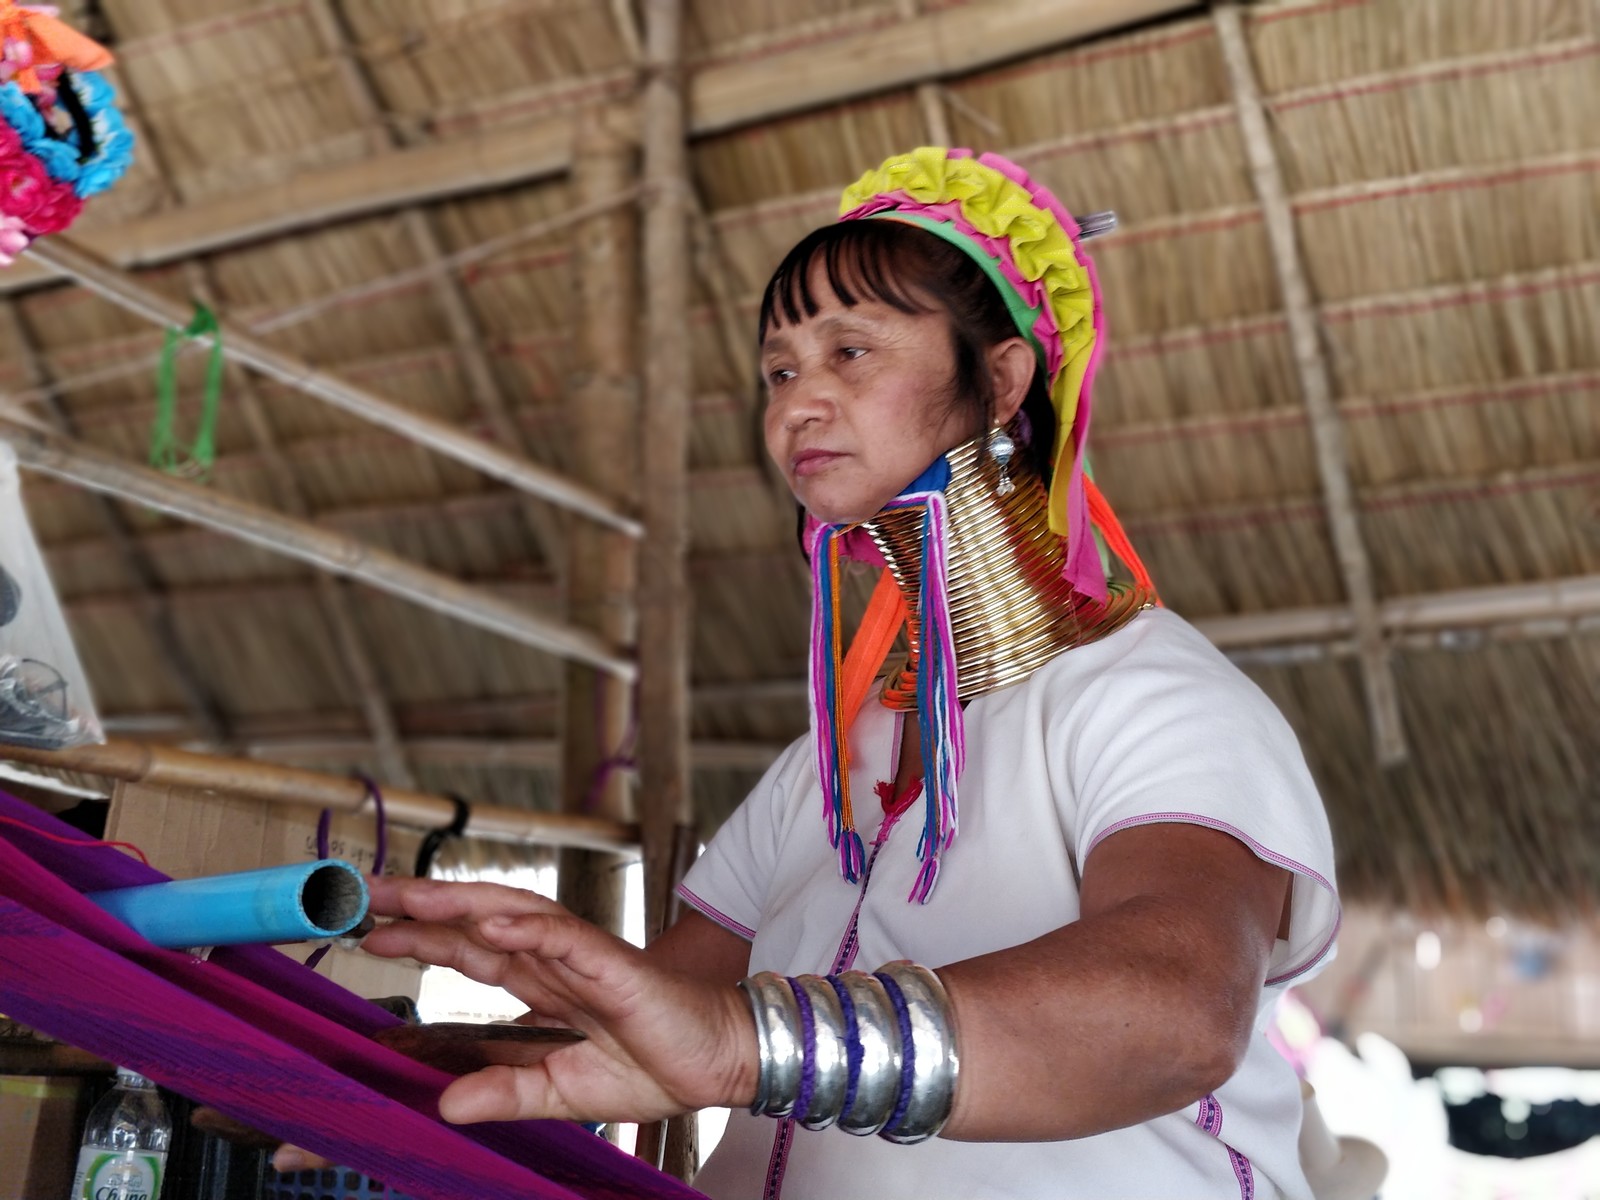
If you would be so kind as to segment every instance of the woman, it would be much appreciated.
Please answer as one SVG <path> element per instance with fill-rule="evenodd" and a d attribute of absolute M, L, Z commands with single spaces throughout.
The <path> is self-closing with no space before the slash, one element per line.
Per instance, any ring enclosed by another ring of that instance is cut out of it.
<path fill-rule="evenodd" d="M 715 1197 L 1310 1197 L 1296 1154 L 1299 1086 L 1261 1033 L 1279 989 L 1323 960 L 1338 924 L 1328 826 L 1292 734 L 1267 699 L 1186 623 L 1158 605 L 1128 544 L 1083 472 L 1090 381 L 1101 338 L 1094 275 L 1065 209 L 1005 160 L 927 149 L 890 160 L 845 193 L 843 222 L 807 237 L 778 268 L 761 306 L 766 448 L 804 509 L 817 590 L 813 638 L 813 732 L 782 755 L 683 883 L 689 913 L 640 953 L 532 895 L 492 886 L 383 881 L 374 907 L 413 918 L 370 934 L 369 951 L 449 965 L 515 993 L 540 1021 L 574 1025 L 589 1037 L 531 1069 L 494 1068 L 454 1083 L 441 1104 L 450 1121 L 543 1117 L 643 1121 L 715 1104 L 779 1116 L 736 1114 L 695 1185 Z M 851 656 L 841 656 L 835 600 L 842 558 L 885 561 L 890 569 Z M 914 653 L 858 711 L 859 695 L 903 617 Z M 1135 584 L 1108 587 L 1091 524 L 1133 569 Z"/>

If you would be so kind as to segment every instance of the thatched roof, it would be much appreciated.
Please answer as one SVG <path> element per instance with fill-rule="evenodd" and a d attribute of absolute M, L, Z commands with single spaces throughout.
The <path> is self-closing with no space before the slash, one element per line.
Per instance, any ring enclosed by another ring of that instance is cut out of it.
<path fill-rule="evenodd" d="M 704 826 L 720 821 L 776 747 L 803 730 L 806 590 L 789 507 L 757 465 L 748 340 L 764 276 L 796 236 L 831 217 L 839 187 L 885 155 L 940 138 L 1012 155 L 1078 212 L 1115 208 L 1122 225 L 1095 247 L 1111 328 L 1093 434 L 1097 475 L 1173 609 L 1213 630 L 1290 716 L 1326 792 L 1349 893 L 1382 903 L 1545 916 L 1592 910 L 1600 895 L 1600 337 L 1600 10 L 1588 0 L 1329 0 L 1250 6 L 1243 21 L 1285 191 L 1347 455 L 1346 471 L 1410 758 L 1403 767 L 1378 766 L 1343 570 L 1270 241 L 1214 19 L 1203 9 L 955 74 L 929 63 L 927 88 L 913 82 L 743 124 L 702 122 L 689 150 L 697 202 L 691 467 L 695 792 Z M 284 0 L 111 0 L 65 7 L 119 54 L 114 73 L 142 139 L 138 166 L 88 212 L 71 236 L 146 263 L 140 282 L 178 300 L 202 292 L 241 330 L 297 315 L 260 336 L 272 346 L 415 410 L 489 436 L 501 405 L 534 461 L 569 470 L 572 263 L 562 237 L 523 242 L 453 275 L 471 327 L 452 325 L 449 290 L 413 269 L 571 210 L 578 201 L 560 166 L 575 112 L 634 92 L 638 44 L 623 0 Z M 358 668 L 333 631 L 343 605 L 420 786 L 505 804 L 552 805 L 563 668 L 556 659 L 376 592 L 340 585 L 333 599 L 294 561 L 34 475 L 25 493 L 104 715 L 118 734 L 226 745 L 310 766 L 378 769 Z M 213 487 L 312 520 L 519 603 L 560 616 L 564 516 L 450 460 L 272 382 L 232 375 Z M 0 327 L 0 390 L 58 416 L 80 441 L 135 462 L 147 453 L 159 330 L 83 289 L 19 272 Z M 767 68 L 776 95 L 841 46 L 981 10 L 983 0 L 792 0 L 780 5 L 688 0 L 690 72 L 700 82 Z M 481 188 L 407 172 L 467 144 L 502 148 Z M 1304 614 L 1321 611 L 1323 632 L 1276 635 L 1228 619 Z M 1440 612 L 1438 595 L 1496 588 L 1462 616 Z M 194 417 L 203 355 L 184 360 L 185 414 Z M 221 238 L 231 213 L 274 230 L 268 237 Z M 369 212 L 350 199 L 306 180 L 380 192 Z M 307 216 L 257 210 L 302 188 Z M 1567 607 L 1550 608 L 1552 582 L 1572 580 Z M 315 313 L 302 306 L 380 281 Z"/>

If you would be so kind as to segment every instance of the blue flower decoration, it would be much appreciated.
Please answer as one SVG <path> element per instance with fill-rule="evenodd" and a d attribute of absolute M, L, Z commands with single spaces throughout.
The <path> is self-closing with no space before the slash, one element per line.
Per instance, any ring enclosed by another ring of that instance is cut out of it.
<path fill-rule="evenodd" d="M 135 139 L 115 106 L 115 90 L 96 72 L 73 73 L 64 83 L 74 88 L 94 130 L 95 152 L 87 161 L 80 162 L 82 148 L 76 127 L 64 137 L 51 136 L 31 99 L 15 83 L 0 84 L 0 116 L 17 131 L 25 149 L 38 158 L 48 174 L 57 181 L 72 184 L 79 197 L 87 198 L 106 190 L 120 178 L 131 164 Z"/>
<path fill-rule="evenodd" d="M 0 85 L 0 115 L 12 126 L 27 147 L 33 140 L 45 137 L 45 128 L 42 118 L 26 95 L 17 84 L 8 82 Z"/>

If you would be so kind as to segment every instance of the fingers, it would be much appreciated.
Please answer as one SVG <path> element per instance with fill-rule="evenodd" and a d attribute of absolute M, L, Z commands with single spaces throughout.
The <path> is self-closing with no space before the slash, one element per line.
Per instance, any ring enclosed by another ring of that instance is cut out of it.
<path fill-rule="evenodd" d="M 456 1124 L 523 1119 L 533 1116 L 544 1118 L 566 1118 L 570 1116 L 552 1093 L 546 1074 L 535 1068 L 513 1068 L 509 1066 L 492 1066 L 458 1079 L 448 1086 L 440 1096 L 439 1111 L 444 1120 Z"/>
<path fill-rule="evenodd" d="M 515 915 L 566 911 L 553 901 L 532 892 L 497 884 L 452 882 L 396 877 L 380 877 L 368 880 L 371 912 L 377 915 L 436 921 L 478 920 L 497 915 Z"/>
<path fill-rule="evenodd" d="M 471 928 L 425 921 L 404 921 L 380 927 L 362 939 L 362 949 L 376 956 L 388 958 L 410 957 L 425 963 L 452 968 L 479 982 L 502 987 L 512 964 L 507 953 L 482 941 Z"/>
<path fill-rule="evenodd" d="M 285 1143 L 277 1149 L 271 1159 L 273 1169 L 281 1173 L 292 1173 L 304 1170 L 317 1170 L 335 1166 L 330 1161 L 300 1148 Z"/>
<path fill-rule="evenodd" d="M 549 962 L 557 961 L 578 975 L 593 976 L 624 962 L 635 965 L 644 956 L 638 949 L 589 923 L 561 911 L 553 914 L 508 915 L 491 917 L 478 924 L 477 935 L 486 946 L 498 951 L 526 953 Z"/>

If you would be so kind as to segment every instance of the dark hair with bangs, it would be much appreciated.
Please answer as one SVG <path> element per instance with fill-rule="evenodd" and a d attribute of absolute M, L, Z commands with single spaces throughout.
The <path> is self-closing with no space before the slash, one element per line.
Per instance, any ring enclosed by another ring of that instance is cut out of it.
<path fill-rule="evenodd" d="M 930 232 L 893 219 L 857 219 L 815 229 L 792 248 L 773 273 L 763 294 L 758 325 L 758 347 L 772 327 L 798 323 L 819 313 L 821 304 L 811 287 L 812 268 L 820 262 L 827 285 L 846 308 L 875 300 L 907 314 L 942 312 L 948 317 L 956 364 L 950 387 L 950 404 L 980 417 L 983 430 L 994 425 L 995 393 L 986 364 L 987 349 L 1019 334 L 1005 303 L 986 273 L 963 251 Z M 1022 410 L 1031 428 L 1027 452 L 1048 486 L 1056 421 L 1042 370 L 1036 367 Z"/>

